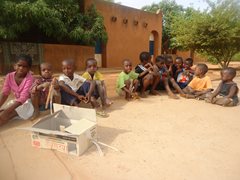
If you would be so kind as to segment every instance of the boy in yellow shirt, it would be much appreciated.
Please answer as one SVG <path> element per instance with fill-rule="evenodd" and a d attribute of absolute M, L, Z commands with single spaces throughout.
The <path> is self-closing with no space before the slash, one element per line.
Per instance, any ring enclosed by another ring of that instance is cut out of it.
<path fill-rule="evenodd" d="M 103 76 L 98 70 L 97 72 L 98 66 L 97 68 L 97 63 L 96 59 L 92 58 L 88 58 L 90 59 L 87 59 L 86 64 L 87 69 L 86 70 L 82 76 L 83 77 L 87 80 L 94 81 L 95 81 L 96 85 L 96 91 L 98 92 L 98 96 L 99 94 L 101 100 L 102 106 L 104 109 L 106 106 L 110 106 L 112 103 L 107 96 L 107 91 L 106 86 L 104 81 Z"/>

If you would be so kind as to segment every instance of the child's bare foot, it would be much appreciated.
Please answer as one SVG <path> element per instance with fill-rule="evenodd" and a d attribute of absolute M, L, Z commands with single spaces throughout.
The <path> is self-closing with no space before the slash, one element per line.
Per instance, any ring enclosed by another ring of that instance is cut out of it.
<path fill-rule="evenodd" d="M 169 94 L 169 98 L 175 99 L 179 99 L 179 97 L 174 94 Z"/>
<path fill-rule="evenodd" d="M 38 117 L 40 113 L 38 112 L 40 111 L 34 111 L 33 115 L 30 117 L 30 121 L 32 121 Z"/>
<path fill-rule="evenodd" d="M 152 95 L 160 95 L 160 93 L 159 92 L 155 90 L 151 90 L 150 93 Z"/>
<path fill-rule="evenodd" d="M 136 99 L 140 99 L 140 98 L 137 92 L 136 92 L 132 94 L 132 98 L 135 100 Z"/>
<path fill-rule="evenodd" d="M 193 99 L 197 97 L 194 95 L 189 94 L 185 94 L 185 98 L 189 99 Z"/>
<path fill-rule="evenodd" d="M 186 94 L 180 94 L 180 96 L 186 98 Z"/>
<path fill-rule="evenodd" d="M 112 105 L 113 103 L 114 102 L 109 99 L 106 99 L 106 106 L 108 107 Z"/>
<path fill-rule="evenodd" d="M 145 92 L 142 92 L 140 95 L 141 98 L 147 98 L 147 96 Z"/>

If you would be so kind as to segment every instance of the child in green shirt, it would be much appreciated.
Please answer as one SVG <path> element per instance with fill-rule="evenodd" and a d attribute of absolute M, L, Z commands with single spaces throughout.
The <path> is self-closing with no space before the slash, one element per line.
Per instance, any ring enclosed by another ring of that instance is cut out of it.
<path fill-rule="evenodd" d="M 128 100 L 132 99 L 133 98 L 138 98 L 138 95 L 136 91 L 138 86 L 139 80 L 138 82 L 138 78 L 137 80 L 139 74 L 132 71 L 132 64 L 130 60 L 126 59 L 123 62 L 123 70 L 119 75 L 117 81 L 117 85 L 116 89 L 118 94 L 121 95 L 125 95 L 125 99 Z"/>

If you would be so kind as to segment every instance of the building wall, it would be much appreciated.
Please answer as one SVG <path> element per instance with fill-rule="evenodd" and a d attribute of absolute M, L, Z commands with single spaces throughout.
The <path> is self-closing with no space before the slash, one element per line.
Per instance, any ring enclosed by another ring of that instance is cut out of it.
<path fill-rule="evenodd" d="M 43 50 L 43 61 L 51 63 L 53 67 L 53 71 L 56 72 L 61 72 L 62 67 L 61 66 L 61 62 L 65 59 L 73 59 L 75 62 L 76 67 L 76 71 L 84 70 L 85 68 L 85 62 L 87 58 L 94 57 L 94 48 L 92 47 L 87 46 L 71 45 L 48 44 L 47 44 L 43 44 L 42 46 Z"/>
<path fill-rule="evenodd" d="M 108 67 L 120 67 L 123 59 L 127 58 L 131 59 L 134 65 L 139 63 L 139 54 L 143 51 L 149 51 L 149 37 L 153 31 L 157 38 L 155 42 L 155 46 L 154 55 L 159 55 L 161 51 L 162 27 L 162 14 L 154 14 L 146 12 L 136 9 L 124 6 L 117 4 L 107 2 L 100 0 L 85 0 L 85 7 L 89 7 L 93 2 L 96 6 L 97 10 L 101 13 L 104 18 L 104 23 L 106 30 L 108 34 L 108 41 L 105 48 L 103 48 L 103 66 Z M 127 23 L 123 23 L 124 19 L 127 19 Z"/>

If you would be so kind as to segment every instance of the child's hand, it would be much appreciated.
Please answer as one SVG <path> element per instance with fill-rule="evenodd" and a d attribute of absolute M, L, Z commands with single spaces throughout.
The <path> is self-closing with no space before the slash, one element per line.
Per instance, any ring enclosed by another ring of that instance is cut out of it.
<path fill-rule="evenodd" d="M 146 70 L 150 73 L 154 72 L 153 71 L 153 68 L 150 67 Z"/>
<path fill-rule="evenodd" d="M 51 82 L 46 82 L 40 85 L 41 87 L 42 89 L 43 87 L 44 92 L 48 87 L 49 89 L 50 83 Z"/>
<path fill-rule="evenodd" d="M 85 101 L 83 102 L 88 103 L 89 103 L 89 102 L 91 98 L 90 94 L 88 92 L 85 97 Z"/>
<path fill-rule="evenodd" d="M 81 95 L 79 95 L 77 96 L 78 100 L 83 101 L 85 101 L 85 97 Z"/>
<path fill-rule="evenodd" d="M 58 80 L 55 78 L 54 77 L 51 83 L 52 86 L 53 84 L 54 89 L 58 89 L 59 87 Z"/>

